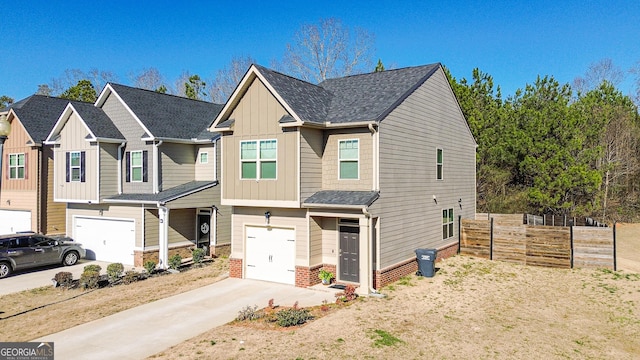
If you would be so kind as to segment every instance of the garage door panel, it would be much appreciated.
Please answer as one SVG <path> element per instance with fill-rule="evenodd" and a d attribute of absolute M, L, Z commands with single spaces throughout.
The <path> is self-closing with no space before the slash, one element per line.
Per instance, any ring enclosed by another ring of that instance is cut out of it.
<path fill-rule="evenodd" d="M 129 265 L 133 264 L 134 257 L 133 253 L 135 244 L 135 224 L 134 220 L 125 219 L 91 218 L 77 217 L 75 220 L 74 233 L 73 237 L 77 241 L 82 244 L 87 251 L 87 258 L 103 261 L 112 262 L 117 262 Z"/>
<path fill-rule="evenodd" d="M 290 284 L 295 284 L 295 231 L 290 229 L 255 227 L 246 227 L 246 252 L 245 256 L 246 264 L 246 272 L 245 277 L 253 279 L 269 281 Z"/>
<path fill-rule="evenodd" d="M 17 232 L 26 231 L 31 231 L 31 211 L 2 210 L 0 210 L 0 235 L 7 234 L 12 234 Z"/>

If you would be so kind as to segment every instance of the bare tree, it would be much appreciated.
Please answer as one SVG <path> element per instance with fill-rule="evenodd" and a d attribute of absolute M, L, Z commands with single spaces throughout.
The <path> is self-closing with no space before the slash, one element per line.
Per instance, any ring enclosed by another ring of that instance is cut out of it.
<path fill-rule="evenodd" d="M 573 82 L 573 88 L 579 93 L 585 93 L 590 90 L 597 88 L 604 80 L 615 86 L 621 83 L 624 79 L 624 72 L 620 67 L 616 66 L 610 58 L 606 58 L 591 64 L 583 77 L 576 77 Z"/>
<path fill-rule="evenodd" d="M 636 106 L 640 107 L 640 61 L 639 61 L 628 71 L 635 76 L 634 83 L 634 93 L 632 96 Z"/>
<path fill-rule="evenodd" d="M 99 92 L 107 82 L 114 82 L 118 81 L 117 75 L 110 71 L 101 71 L 96 68 L 92 68 L 86 73 L 79 69 L 66 69 L 61 77 L 52 79 L 51 84 L 49 84 L 50 94 L 56 96 L 62 94 L 67 89 L 76 85 L 83 80 L 89 80 Z"/>
<path fill-rule="evenodd" d="M 255 59 L 250 56 L 238 56 L 233 58 L 228 66 L 218 71 L 216 76 L 209 88 L 211 99 L 214 103 L 225 103 L 235 89 L 250 66 L 252 64 L 256 63 Z"/>
<path fill-rule="evenodd" d="M 368 72 L 373 68 L 372 54 L 375 40 L 374 35 L 361 28 L 355 28 L 351 31 L 342 24 L 341 20 L 334 18 L 320 19 L 319 24 L 304 24 L 295 35 L 292 43 L 287 45 L 282 67 L 291 75 L 307 81 L 318 82 L 330 78 Z"/>
<path fill-rule="evenodd" d="M 51 96 L 52 92 L 52 91 L 49 86 L 50 85 L 44 84 L 40 84 L 39 86 L 38 84 L 38 89 L 36 93 L 36 95 L 40 95 Z"/>
<path fill-rule="evenodd" d="M 189 81 L 189 78 L 192 76 L 188 71 L 184 70 L 178 77 L 175 81 L 174 83 L 174 87 L 175 91 L 172 93 L 175 95 L 183 97 L 186 97 L 186 85 Z"/>
<path fill-rule="evenodd" d="M 147 69 L 143 69 L 139 74 L 135 75 L 134 74 L 130 75 L 134 87 L 150 90 L 157 91 L 163 87 L 168 87 L 164 78 L 157 68 L 152 67 Z"/>

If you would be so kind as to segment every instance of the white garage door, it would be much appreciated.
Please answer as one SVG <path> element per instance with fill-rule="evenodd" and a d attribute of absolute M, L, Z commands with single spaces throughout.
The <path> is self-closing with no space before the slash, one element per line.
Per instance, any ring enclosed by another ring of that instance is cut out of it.
<path fill-rule="evenodd" d="M 295 285 L 295 231 L 292 229 L 288 229 L 256 227 L 246 227 L 246 278 L 276 282 Z"/>
<path fill-rule="evenodd" d="M 135 220 L 121 219 L 95 218 L 75 217 L 73 239 L 82 244 L 87 251 L 87 258 L 92 259 L 110 262 L 117 262 L 131 266 L 134 262 L 135 230 Z"/>
<path fill-rule="evenodd" d="M 31 224 L 31 211 L 0 210 L 0 235 L 5 234 L 10 234 L 22 231 L 32 231 Z"/>

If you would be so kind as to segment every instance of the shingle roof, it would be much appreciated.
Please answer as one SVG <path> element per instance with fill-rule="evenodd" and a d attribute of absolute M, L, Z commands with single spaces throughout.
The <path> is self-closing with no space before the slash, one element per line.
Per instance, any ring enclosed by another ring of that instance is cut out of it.
<path fill-rule="evenodd" d="M 165 203 L 182 197 L 190 194 L 210 188 L 217 185 L 218 181 L 192 181 L 160 192 L 156 194 L 140 194 L 130 193 L 113 196 L 105 199 L 108 203 L 110 200 L 114 202 L 154 202 Z"/>
<path fill-rule="evenodd" d="M 69 100 L 41 95 L 32 95 L 13 104 L 11 107 L 28 133 L 35 142 L 40 143 L 45 140 L 53 127 L 69 102 Z M 89 104 L 75 101 L 71 101 L 74 105 L 79 104 Z"/>
<path fill-rule="evenodd" d="M 342 123 L 369 121 L 380 121 L 392 110 L 433 74 L 441 65 L 434 64 L 344 77 L 326 80 L 317 85 L 305 82 L 257 65 L 255 66 L 273 88 L 292 109 L 302 121 L 322 124 L 323 122 Z M 290 122 L 290 119 L 281 119 L 281 123 Z"/>
<path fill-rule="evenodd" d="M 111 86 L 127 105 L 136 115 L 144 125 L 155 137 L 181 139 L 194 139 L 199 137 L 221 110 L 223 105 L 190 99 L 122 85 L 110 83 Z"/>
<path fill-rule="evenodd" d="M 124 140 L 125 138 L 102 109 L 96 107 L 92 104 L 88 103 L 74 103 L 72 105 L 89 128 L 94 135 L 99 138 L 120 139 Z"/>
<path fill-rule="evenodd" d="M 315 193 L 303 202 L 303 206 L 311 207 L 320 205 L 329 206 L 369 206 L 378 199 L 379 195 L 378 191 L 342 191 L 324 190 Z"/>

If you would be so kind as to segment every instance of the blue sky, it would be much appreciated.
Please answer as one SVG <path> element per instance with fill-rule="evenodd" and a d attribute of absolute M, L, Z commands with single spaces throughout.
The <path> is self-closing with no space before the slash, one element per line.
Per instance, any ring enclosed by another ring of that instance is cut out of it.
<path fill-rule="evenodd" d="M 469 77 L 474 67 L 492 75 L 506 96 L 534 81 L 538 75 L 552 75 L 564 84 L 585 73 L 590 64 L 609 57 L 625 71 L 640 61 L 640 1 L 422 1 L 320 1 L 280 2 L 256 1 L 81 1 L 16 1 L 0 0 L 2 11 L 0 30 L 3 51 L 0 57 L 0 95 L 7 95 L 18 100 L 34 93 L 39 85 L 64 75 L 64 70 L 76 68 L 85 71 L 94 68 L 115 73 L 120 83 L 130 84 L 129 74 L 154 66 L 171 82 L 184 71 L 212 79 L 218 70 L 228 65 L 234 56 L 249 55 L 267 67 L 273 59 L 281 59 L 287 44 L 301 24 L 317 22 L 320 18 L 337 17 L 347 26 L 364 28 L 375 35 L 375 56 L 385 63 L 400 67 L 442 62 L 456 78 Z M 626 94 L 632 92 L 631 79 L 618 86 Z"/>

